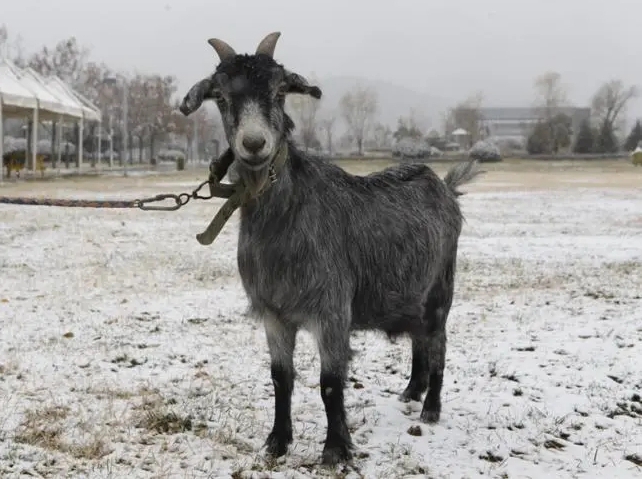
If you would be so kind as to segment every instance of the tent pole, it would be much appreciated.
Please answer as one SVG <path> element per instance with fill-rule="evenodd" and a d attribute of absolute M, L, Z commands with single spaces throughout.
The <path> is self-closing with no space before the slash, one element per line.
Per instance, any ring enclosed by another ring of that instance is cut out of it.
<path fill-rule="evenodd" d="M 77 161 L 77 167 L 80 171 L 83 161 L 83 148 L 84 126 L 84 122 L 82 117 L 79 123 L 78 134 L 78 138 Z"/>
<path fill-rule="evenodd" d="M 100 165 L 101 159 L 102 139 L 102 122 L 101 120 L 98 124 L 98 138 L 97 155 L 97 159 L 98 165 Z"/>
<path fill-rule="evenodd" d="M 3 99 L 1 94 L 0 96 L 0 184 L 3 183 L 4 175 L 4 130 L 3 125 L 4 127 L 3 106 Z"/>
<path fill-rule="evenodd" d="M 57 164 L 59 170 L 61 168 L 62 156 L 62 137 L 63 121 L 62 116 L 59 116 L 57 124 L 58 133 L 57 136 L 57 153 L 56 151 L 57 159 Z"/>
<path fill-rule="evenodd" d="M 32 150 L 32 154 L 31 169 L 34 174 L 36 172 L 37 162 L 37 155 L 38 133 L 39 113 L 38 108 L 33 109 L 32 132 L 31 136 Z"/>

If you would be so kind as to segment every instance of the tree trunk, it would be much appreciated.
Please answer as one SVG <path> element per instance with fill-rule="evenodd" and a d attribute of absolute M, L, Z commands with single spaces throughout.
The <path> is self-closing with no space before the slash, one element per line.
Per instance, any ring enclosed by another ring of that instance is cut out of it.
<path fill-rule="evenodd" d="M 74 124 L 73 131 L 73 137 L 72 142 L 76 147 L 76 155 L 77 153 L 79 148 L 82 148 L 82 140 L 81 138 L 79 142 L 79 126 L 80 128 L 79 122 L 75 122 Z"/>
<path fill-rule="evenodd" d="M 131 165 L 133 165 L 133 147 L 132 149 L 133 143 L 133 134 L 130 132 L 128 132 L 128 150 L 127 154 L 130 166 Z"/>
<path fill-rule="evenodd" d="M 191 159 L 192 148 L 190 148 L 190 145 L 192 145 L 193 137 L 189 132 L 189 129 L 188 132 L 185 137 L 186 141 L 185 150 L 185 154 L 186 162 L 189 162 Z"/>
<path fill-rule="evenodd" d="M 144 149 L 143 136 L 141 135 L 139 136 L 138 137 L 139 157 L 139 164 L 142 164 L 143 162 L 143 155 Z"/>
<path fill-rule="evenodd" d="M 68 170 L 69 166 L 70 156 L 71 156 L 69 150 L 69 142 L 65 141 L 65 152 L 64 159 L 65 157 L 64 163 L 65 161 L 65 166 Z"/>
<path fill-rule="evenodd" d="M 155 145 L 156 135 L 153 131 L 150 135 L 150 141 L 149 146 L 150 158 L 153 158 L 155 155 Z"/>

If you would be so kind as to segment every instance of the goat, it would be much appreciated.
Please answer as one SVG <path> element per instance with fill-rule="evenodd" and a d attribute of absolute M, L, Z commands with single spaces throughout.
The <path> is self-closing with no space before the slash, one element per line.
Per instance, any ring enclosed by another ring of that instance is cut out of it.
<path fill-rule="evenodd" d="M 452 305 L 458 240 L 462 226 L 457 188 L 480 174 L 474 161 L 453 167 L 442 180 L 425 164 L 404 164 L 365 176 L 353 176 L 325 158 L 306 154 L 296 147 L 290 135 L 295 125 L 283 109 L 287 94 L 306 94 L 319 99 L 322 91 L 272 59 L 279 31 L 264 37 L 254 54 L 237 54 L 231 46 L 219 39 L 208 40 L 221 60 L 213 74 L 192 86 L 179 107 L 184 116 L 196 111 L 205 100 L 212 99 L 217 103 L 240 179 L 251 194 L 241 208 L 237 258 L 240 276 L 252 309 L 263 321 L 271 362 L 271 374 L 275 398 L 274 424 L 265 444 L 268 454 L 278 457 L 285 454 L 292 439 L 291 400 L 295 375 L 293 356 L 297 332 L 305 328 L 317 341 L 321 360 L 320 390 L 328 423 L 321 462 L 332 465 L 351 459 L 353 446 L 345 418 L 344 388 L 351 355 L 350 332 L 354 330 L 380 330 L 391 336 L 409 335 L 412 342 L 411 380 L 399 397 L 401 401 L 419 401 L 428 390 L 419 419 L 430 424 L 439 420 L 446 349 L 446 320 Z"/>

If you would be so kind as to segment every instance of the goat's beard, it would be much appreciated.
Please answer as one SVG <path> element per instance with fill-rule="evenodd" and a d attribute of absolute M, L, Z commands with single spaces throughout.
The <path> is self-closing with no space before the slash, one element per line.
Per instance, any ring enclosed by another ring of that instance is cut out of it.
<path fill-rule="evenodd" d="M 239 174 L 245 186 L 252 197 L 257 197 L 269 180 L 269 173 L 270 165 L 266 163 L 265 167 L 255 171 L 247 169 L 239 168 Z"/>

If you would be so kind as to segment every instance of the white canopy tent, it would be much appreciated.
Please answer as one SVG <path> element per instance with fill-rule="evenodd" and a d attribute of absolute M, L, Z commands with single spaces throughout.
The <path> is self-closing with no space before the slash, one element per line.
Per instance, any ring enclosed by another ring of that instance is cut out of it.
<path fill-rule="evenodd" d="M 60 132 L 61 124 L 65 121 L 79 122 L 79 129 L 77 167 L 81 167 L 83 150 L 82 145 L 84 121 L 95 121 L 100 123 L 102 119 L 101 111 L 87 100 L 82 98 L 57 77 L 51 77 L 46 79 L 30 68 L 21 69 L 8 60 L 0 58 L 0 158 L 3 158 L 4 134 L 2 126 L 4 118 L 16 118 L 27 117 L 31 119 L 33 124 L 30 165 L 31 169 L 36 169 L 38 126 L 40 121 L 58 122 L 58 145 L 61 138 Z M 2 181 L 4 171 L 3 164 L 0 168 L 0 181 Z M 60 158 L 60 146 L 57 152 Z"/>
<path fill-rule="evenodd" d="M 92 102 L 83 95 L 73 90 L 58 77 L 52 76 L 46 80 L 47 84 L 55 88 L 59 88 L 62 94 L 65 94 L 80 104 L 82 108 L 84 121 L 94 121 L 99 123 L 98 132 L 98 146 L 97 144 L 98 155 L 101 151 L 102 133 L 102 111 Z M 110 162 L 109 166 L 113 167 L 113 158 L 110 154 Z"/>
<path fill-rule="evenodd" d="M 102 114 L 99 108 L 81 94 L 76 92 L 67 85 L 58 77 L 53 76 L 45 79 L 45 84 L 53 90 L 57 88 L 61 95 L 65 95 L 70 99 L 78 103 L 82 109 L 83 118 L 88 121 L 102 122 Z"/>

